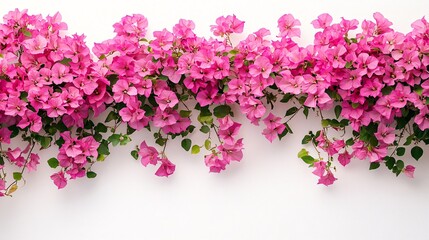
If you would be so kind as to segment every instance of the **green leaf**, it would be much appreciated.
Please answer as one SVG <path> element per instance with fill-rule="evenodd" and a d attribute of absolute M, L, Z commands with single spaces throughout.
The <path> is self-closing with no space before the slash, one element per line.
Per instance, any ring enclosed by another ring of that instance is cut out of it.
<path fill-rule="evenodd" d="M 120 139 L 120 145 L 125 145 L 129 143 L 129 141 L 130 143 L 132 139 L 127 135 L 120 135 L 119 141 Z"/>
<path fill-rule="evenodd" d="M 326 128 L 327 127 L 330 125 L 330 121 L 327 119 L 322 119 L 321 122 L 322 127 Z"/>
<path fill-rule="evenodd" d="M 313 164 L 315 161 L 315 159 L 311 156 L 308 155 L 306 156 L 301 157 L 301 158 L 305 163 L 309 164 Z"/>
<path fill-rule="evenodd" d="M 346 142 L 346 145 L 349 146 L 353 145 L 355 141 L 354 140 L 353 138 L 349 138 Z"/>
<path fill-rule="evenodd" d="M 374 170 L 380 167 L 380 163 L 378 162 L 371 162 L 370 165 L 369 170 Z"/>
<path fill-rule="evenodd" d="M 18 136 L 18 135 L 20 131 L 20 130 L 17 126 L 13 126 L 13 125 L 8 128 L 11 132 L 12 130 L 12 133 L 10 137 L 10 138 L 14 138 L 14 137 Z"/>
<path fill-rule="evenodd" d="M 132 150 L 134 151 L 130 151 L 132 152 L 130 153 L 132 157 L 136 160 L 138 160 L 139 155 L 138 157 L 138 151 L 136 150 Z"/>
<path fill-rule="evenodd" d="M 101 154 L 99 154 L 97 158 L 98 159 L 96 160 L 101 162 L 105 160 L 106 156 L 107 155 Z"/>
<path fill-rule="evenodd" d="M 204 116 L 200 114 L 197 118 L 198 121 L 203 124 L 212 124 L 213 122 L 213 118 L 210 114 L 210 116 Z"/>
<path fill-rule="evenodd" d="M 206 149 L 206 150 L 210 150 L 211 148 L 211 141 L 208 139 L 206 139 L 204 143 L 204 145 Z"/>
<path fill-rule="evenodd" d="M 338 119 L 340 116 L 342 109 L 343 108 L 339 105 L 338 105 L 336 106 L 335 106 L 334 110 L 336 118 Z"/>
<path fill-rule="evenodd" d="M 100 143 L 100 144 L 97 150 L 99 154 L 104 155 L 108 155 L 110 154 L 108 144 L 109 144 L 108 141 L 104 140 Z"/>
<path fill-rule="evenodd" d="M 108 114 L 108 115 L 105 120 L 105 122 L 109 122 L 113 120 L 117 120 L 118 118 L 118 114 L 116 112 L 112 111 Z"/>
<path fill-rule="evenodd" d="M 137 130 L 133 128 L 128 125 L 127 126 L 127 135 L 130 135 L 132 134 Z"/>
<path fill-rule="evenodd" d="M 52 139 L 51 137 L 41 137 L 40 142 L 41 145 L 43 149 L 45 149 L 49 147 L 51 143 Z"/>
<path fill-rule="evenodd" d="M 231 111 L 231 107 L 227 105 L 222 105 L 215 107 L 213 111 L 214 115 L 218 118 L 222 118 L 228 115 Z"/>
<path fill-rule="evenodd" d="M 109 82 L 110 82 L 110 86 L 112 86 L 113 87 L 119 79 L 119 78 L 117 74 L 109 74 L 111 75 L 107 75 L 106 77 Z"/>
<path fill-rule="evenodd" d="M 298 108 L 297 107 L 293 107 L 289 109 L 286 111 L 286 112 L 285 116 L 289 116 L 295 114 L 298 110 Z"/>
<path fill-rule="evenodd" d="M 183 94 L 185 95 L 181 95 L 180 98 L 181 101 L 187 101 L 189 99 L 189 95 L 187 94 Z"/>
<path fill-rule="evenodd" d="M 103 123 L 98 123 L 94 129 L 96 132 L 102 133 L 106 133 L 108 129 L 107 128 Z"/>
<path fill-rule="evenodd" d="M 289 133 L 293 134 L 293 132 L 291 128 L 287 122 L 284 123 L 284 124 L 286 128 Z"/>
<path fill-rule="evenodd" d="M 144 107 L 142 107 L 145 112 L 145 116 L 148 117 L 150 117 L 154 115 L 155 113 L 152 107 L 146 104 L 144 105 L 142 106 Z"/>
<path fill-rule="evenodd" d="M 394 87 L 392 86 L 385 86 L 387 87 L 382 88 L 381 92 L 383 93 L 381 94 L 385 96 L 390 94 L 394 89 Z"/>
<path fill-rule="evenodd" d="M 385 157 L 385 163 L 386 167 L 390 170 L 392 170 L 396 162 L 395 158 L 391 157 Z"/>
<path fill-rule="evenodd" d="M 25 27 L 21 29 L 22 32 L 24 36 L 32 38 L 30 37 L 32 37 L 32 33 Z"/>
<path fill-rule="evenodd" d="M 378 141 L 376 137 L 374 136 L 370 136 L 369 141 L 370 145 L 375 147 L 376 146 L 377 146 L 379 142 Z"/>
<path fill-rule="evenodd" d="M 288 130 L 286 127 L 283 132 L 279 134 L 278 133 L 279 140 L 280 140 L 288 134 Z"/>
<path fill-rule="evenodd" d="M 309 108 L 308 107 L 304 107 L 303 114 L 304 114 L 306 118 L 308 118 L 309 110 Z"/>
<path fill-rule="evenodd" d="M 108 142 L 109 141 L 111 142 L 113 146 L 115 146 L 119 144 L 121 140 L 120 137 L 121 139 L 121 135 L 117 134 L 113 134 L 108 138 Z"/>
<path fill-rule="evenodd" d="M 312 140 L 312 136 L 308 135 L 305 135 L 303 139 L 302 140 L 302 144 L 306 144 L 310 142 Z"/>
<path fill-rule="evenodd" d="M 165 139 L 161 137 L 160 137 L 156 139 L 155 143 L 161 146 L 164 146 L 166 142 L 166 139 Z"/>
<path fill-rule="evenodd" d="M 59 166 L 59 162 L 56 158 L 52 157 L 54 158 L 50 158 L 47 162 L 48 164 L 51 168 L 55 168 Z"/>
<path fill-rule="evenodd" d="M 200 146 L 196 145 L 193 145 L 191 151 L 192 154 L 198 154 L 200 151 Z"/>
<path fill-rule="evenodd" d="M 210 132 L 210 127 L 206 126 L 208 125 L 203 125 L 200 129 L 200 130 L 202 133 L 206 133 L 206 134 Z"/>
<path fill-rule="evenodd" d="M 186 138 L 181 141 L 181 145 L 184 150 L 189 151 L 192 145 L 192 143 L 191 139 Z"/>
<path fill-rule="evenodd" d="M 286 94 L 285 94 L 281 100 L 280 101 L 280 102 L 285 103 L 286 103 L 291 99 L 293 98 L 293 95 L 289 93 L 288 93 Z"/>
<path fill-rule="evenodd" d="M 404 162 L 401 160 L 397 160 L 396 165 L 396 167 L 399 172 L 403 170 L 402 169 L 404 168 Z"/>
<path fill-rule="evenodd" d="M 398 147 L 396 150 L 396 155 L 399 156 L 403 156 L 405 153 L 405 148 L 403 147 Z"/>
<path fill-rule="evenodd" d="M 56 142 L 55 140 L 55 144 L 59 146 L 60 148 L 65 142 L 65 141 L 61 136 Z"/>
<path fill-rule="evenodd" d="M 187 118 L 191 115 L 192 111 L 188 110 L 190 111 L 186 110 L 181 110 L 180 113 L 179 113 L 182 118 Z"/>
<path fill-rule="evenodd" d="M 298 158 L 301 158 L 305 156 L 309 156 L 308 155 L 309 152 L 305 149 L 304 148 L 299 151 L 301 152 L 298 152 Z"/>
<path fill-rule="evenodd" d="M 69 63 L 73 60 L 69 58 L 64 58 L 60 61 L 58 62 L 64 65 L 69 66 L 71 65 Z"/>
<path fill-rule="evenodd" d="M 22 178 L 22 173 L 20 172 L 13 172 L 13 179 L 17 181 L 21 180 Z"/>
<path fill-rule="evenodd" d="M 353 63 L 350 61 L 346 63 L 345 66 L 346 69 L 351 69 L 353 67 Z"/>
<path fill-rule="evenodd" d="M 414 91 L 420 96 L 421 96 L 423 92 L 423 88 L 421 86 L 417 85 L 415 86 L 414 87 Z"/>
<path fill-rule="evenodd" d="M 417 161 L 421 158 L 423 154 L 423 150 L 422 148 L 418 146 L 414 146 L 411 150 L 411 154 L 413 158 Z"/>
<path fill-rule="evenodd" d="M 28 98 L 28 93 L 26 92 L 21 92 L 20 95 L 20 99 L 26 102 L 28 102 L 27 96 Z"/>
<path fill-rule="evenodd" d="M 89 178 L 94 178 L 98 175 L 96 173 L 92 171 L 89 171 L 86 173 L 88 179 Z"/>
<path fill-rule="evenodd" d="M 0 158 L 0 165 L 3 166 L 5 164 L 4 161 L 3 157 L 1 155 Z"/>
<path fill-rule="evenodd" d="M 204 117 L 208 116 L 212 116 L 212 114 L 208 107 L 208 106 L 203 107 L 199 107 L 199 105 L 198 105 L 200 112 L 200 114 L 199 115 Z M 197 106 L 196 107 L 197 109 Z"/>

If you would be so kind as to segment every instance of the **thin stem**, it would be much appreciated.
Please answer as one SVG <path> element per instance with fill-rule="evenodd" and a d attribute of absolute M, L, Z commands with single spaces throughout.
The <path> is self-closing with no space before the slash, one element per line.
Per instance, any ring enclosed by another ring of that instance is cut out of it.
<path fill-rule="evenodd" d="M 29 151 L 24 165 L 20 172 L 21 176 L 22 176 L 23 173 L 26 168 L 30 158 L 32 152 L 35 146 L 35 144 L 32 140 L 31 143 L 30 141 L 31 147 Z M 9 190 L 12 186 L 17 184 L 18 180 L 14 180 L 5 190 L 5 195 L 8 195 Z"/>

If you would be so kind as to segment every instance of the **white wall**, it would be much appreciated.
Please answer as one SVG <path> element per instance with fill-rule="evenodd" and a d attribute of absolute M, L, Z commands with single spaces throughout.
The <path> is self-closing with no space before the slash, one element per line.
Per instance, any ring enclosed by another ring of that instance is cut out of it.
<path fill-rule="evenodd" d="M 130 157 L 128 152 L 132 145 L 115 149 L 107 161 L 96 166 L 97 178 L 93 180 L 83 179 L 71 182 L 65 189 L 58 191 L 49 178 L 53 171 L 43 162 L 38 171 L 27 176 L 27 184 L 17 192 L 13 198 L 0 199 L 0 239 L 35 240 L 65 239 L 286 239 L 390 239 L 429 239 L 429 175 L 425 174 L 429 169 L 428 153 L 418 163 L 414 181 L 402 176 L 397 178 L 387 170 L 368 171 L 368 163 L 356 159 L 346 168 L 340 167 L 336 175 L 339 180 L 331 187 L 316 185 L 317 179 L 305 165 L 295 157 L 300 148 L 301 137 L 309 130 L 309 126 L 317 127 L 317 121 L 303 123 L 298 119 L 294 122 L 296 134 L 271 145 L 260 134 L 261 129 L 245 124 L 241 134 L 245 139 L 245 157 L 241 163 L 234 163 L 222 174 L 209 174 L 201 156 L 191 156 L 181 150 L 179 146 L 169 147 L 169 156 L 177 165 L 176 173 L 168 178 L 159 178 L 153 175 L 155 168 L 144 168 Z M 302 22 L 303 42 L 311 42 L 314 33 L 309 22 L 321 13 L 328 12 L 337 20 L 341 17 L 362 19 L 371 17 L 373 12 L 380 11 L 393 22 L 396 30 L 409 31 L 411 23 L 429 12 L 429 6 L 425 0 L 417 1 L 368 0 L 352 1 L 341 0 L 283 1 L 216 0 L 212 1 L 145 1 L 77 1 L 25 1 L 1 0 L 0 15 L 15 8 L 27 8 L 33 13 L 53 14 L 60 10 L 71 32 L 85 33 L 89 44 L 112 37 L 112 24 L 126 14 L 143 13 L 149 20 L 150 30 L 170 28 L 181 18 L 191 19 L 195 21 L 198 33 L 209 36 L 209 27 L 218 16 L 235 13 L 238 18 L 246 21 L 245 32 L 249 33 L 261 27 L 269 28 L 275 35 L 278 17 L 285 13 L 291 13 Z M 53 150 L 40 154 L 46 160 L 57 153 Z M 136 139 L 144 139 L 144 135 L 140 134 Z M 410 164 L 415 160 L 406 159 Z"/>

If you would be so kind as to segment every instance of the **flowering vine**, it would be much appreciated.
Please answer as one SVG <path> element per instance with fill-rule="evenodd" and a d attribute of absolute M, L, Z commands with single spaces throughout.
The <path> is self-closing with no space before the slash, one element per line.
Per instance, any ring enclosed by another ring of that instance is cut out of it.
<path fill-rule="evenodd" d="M 279 31 L 273 39 L 268 29 L 261 29 L 249 35 L 236 45 L 232 45 L 231 35 L 243 32 L 244 22 L 233 16 L 219 17 L 211 28 L 214 38 L 208 39 L 195 35 L 193 21 L 181 19 L 171 30 L 153 31 L 153 39 L 147 36 L 148 21 L 144 16 L 137 14 L 123 17 L 114 27 L 115 37 L 95 44 L 91 52 L 84 42 L 85 36 L 64 34 L 67 28 L 59 13 L 52 16 L 31 15 L 24 11 L 14 10 L 4 16 L 4 23 L 0 25 L 0 196 L 9 196 L 16 191 L 26 172 L 35 171 L 40 161 L 38 151 L 57 145 L 59 154 L 46 161 L 56 171 L 50 176 L 57 188 L 64 188 L 69 180 L 83 177 L 92 178 L 98 176 L 92 169 L 94 164 L 104 161 L 114 146 L 129 144 L 134 131 L 151 131 L 158 147 L 141 142 L 130 154 L 144 166 L 157 165 L 156 176 L 168 176 L 174 173 L 176 166 L 168 156 L 168 145 L 171 139 L 180 138 L 183 149 L 197 155 L 203 150 L 205 164 L 211 172 L 222 172 L 232 161 L 241 161 L 243 157 L 243 140 L 239 133 L 241 124 L 235 120 L 237 114 L 243 114 L 253 125 L 264 125 L 262 134 L 271 142 L 293 133 L 290 120 L 298 114 L 308 116 L 310 111 L 320 118 L 321 126 L 319 131 L 307 133 L 301 143 L 314 147 L 314 155 L 304 148 L 297 155 L 312 168 L 319 184 L 330 185 L 336 180 L 334 173 L 338 164 L 345 166 L 354 158 L 369 160 L 371 170 L 384 165 L 396 175 L 403 174 L 413 177 L 415 167 L 401 159 L 408 149 L 413 159 L 418 160 L 424 155 L 419 143 L 429 144 L 429 23 L 423 18 L 412 23 L 412 31 L 406 34 L 391 29 L 392 23 L 379 13 L 374 14 L 375 21 L 364 20 L 358 32 L 358 20 L 343 20 L 334 24 L 331 15 L 323 14 L 311 23 L 317 30 L 313 44 L 301 47 L 293 39 L 300 36 L 300 22 L 290 14 L 282 15 L 278 21 Z M 206 134 L 203 143 L 191 139 L 194 130 Z M 15 147 L 12 139 L 20 136 L 26 147 Z M 285 114 L 275 116 L 273 109 L 281 109 Z"/>

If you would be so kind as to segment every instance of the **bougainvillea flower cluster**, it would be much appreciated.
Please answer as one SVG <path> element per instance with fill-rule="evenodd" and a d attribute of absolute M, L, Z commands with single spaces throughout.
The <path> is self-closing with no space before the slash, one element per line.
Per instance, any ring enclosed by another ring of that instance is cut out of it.
<path fill-rule="evenodd" d="M 318 31 L 315 35 L 313 44 L 302 47 L 293 40 L 300 36 L 300 21 L 288 13 L 278 19 L 278 31 L 272 37 L 269 30 L 263 28 L 249 35 L 234 46 L 231 41 L 231 35 L 243 32 L 244 23 L 234 15 L 219 17 L 211 28 L 214 37 L 207 39 L 194 33 L 195 23 L 182 19 L 170 30 L 164 29 L 153 32 L 152 36 L 147 35 L 148 20 L 140 14 L 127 15 L 114 25 L 115 37 L 95 44 L 92 52 L 86 45 L 84 35 L 67 35 L 67 27 L 59 13 L 52 16 L 30 15 L 27 11 L 14 10 L 5 15 L 0 30 L 0 196 L 10 196 L 24 179 L 24 173 L 37 170 L 40 159 L 37 152 L 58 145 L 58 154 L 46 161 L 55 170 L 50 177 L 58 188 L 64 188 L 71 179 L 97 177 L 92 168 L 94 164 L 104 161 L 114 146 L 128 144 L 132 136 L 142 131 L 151 131 L 156 144 L 152 147 L 144 140 L 130 154 L 144 166 L 156 165 L 156 176 L 169 176 L 177 169 L 173 159 L 169 159 L 167 145 L 177 137 L 184 150 L 204 155 L 204 163 L 210 171 L 217 173 L 226 169 L 231 162 L 243 160 L 244 139 L 240 133 L 241 124 L 236 120 L 238 115 L 244 115 L 253 125 L 263 125 L 262 135 L 271 143 L 292 133 L 291 121 L 297 114 L 312 115 L 321 118 L 320 130 L 308 132 L 301 141 L 314 147 L 310 152 L 304 148 L 298 154 L 318 178 L 318 184 L 331 185 L 335 180 L 336 165 L 347 166 L 352 159 L 368 160 L 372 170 L 384 165 L 396 175 L 402 173 L 413 178 L 415 167 L 400 158 L 408 151 L 415 160 L 422 158 L 423 150 L 417 143 L 429 144 L 429 24 L 424 17 L 412 23 L 412 31 L 405 34 L 391 29 L 392 23 L 380 13 L 374 13 L 374 20 L 363 20 L 358 31 L 359 21 L 343 19 L 335 24 L 330 14 L 323 14 L 311 23 Z M 202 143 L 191 140 L 198 130 L 205 138 Z M 26 147 L 14 147 L 16 137 L 21 137 Z"/>

